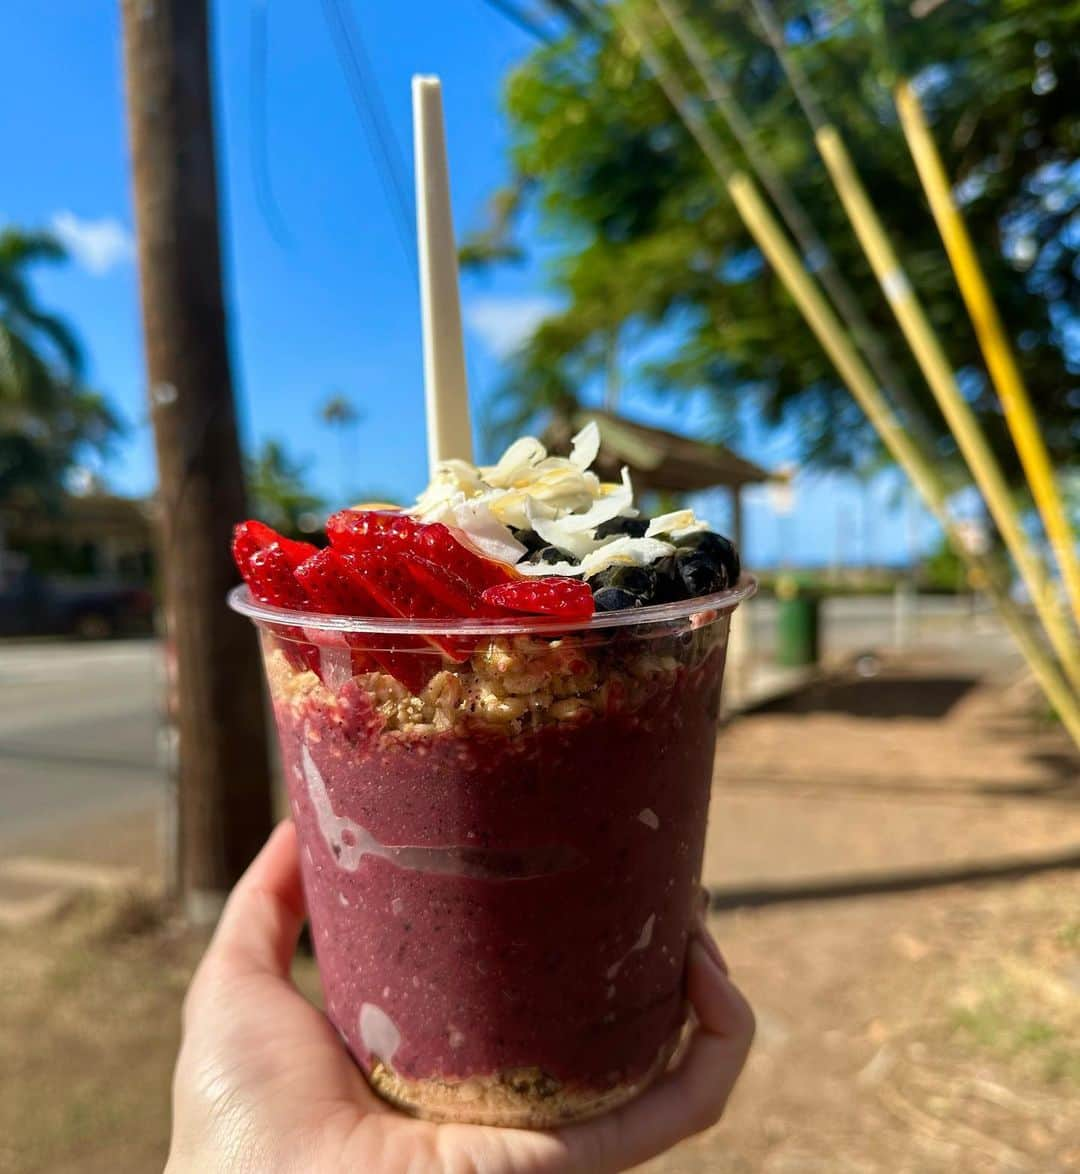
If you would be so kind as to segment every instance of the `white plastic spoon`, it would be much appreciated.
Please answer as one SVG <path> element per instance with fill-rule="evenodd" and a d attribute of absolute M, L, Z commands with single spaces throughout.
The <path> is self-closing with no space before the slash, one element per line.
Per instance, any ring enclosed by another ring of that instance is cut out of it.
<path fill-rule="evenodd" d="M 472 437 L 460 302 L 456 245 L 452 217 L 441 87 L 438 77 L 414 76 L 412 83 L 417 218 L 429 472 L 433 473 L 437 462 L 452 458 L 473 460 Z"/>

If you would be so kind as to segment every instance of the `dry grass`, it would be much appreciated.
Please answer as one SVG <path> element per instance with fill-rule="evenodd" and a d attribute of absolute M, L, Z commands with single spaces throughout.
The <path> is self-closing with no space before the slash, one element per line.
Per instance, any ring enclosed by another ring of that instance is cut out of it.
<path fill-rule="evenodd" d="M 982 1174 L 988 1172 L 1080 1170 L 1080 1127 L 1075 1113 L 1080 1094 L 1080 875 L 1073 871 L 1007 884 L 765 910 L 713 920 L 737 978 L 759 1011 L 759 1038 L 726 1123 L 649 1168 L 680 1174 L 708 1174 L 858 1171 L 868 1174 Z"/>
<path fill-rule="evenodd" d="M 1080 1138 L 1074 1113 L 1080 1083 L 1080 875 L 1058 874 L 1015 884 L 728 914 L 713 920 L 737 976 L 758 1008 L 760 1027 L 755 1053 L 725 1124 L 653 1165 L 667 1172 L 876 1172 L 1059 1171 L 1080 1166 Z M 1 1052 L 5 1056 L 3 1096 L 0 1100 L 0 1171 L 111 1174 L 160 1168 L 167 1145 L 169 1076 L 178 1036 L 179 1004 L 202 941 L 182 930 L 152 899 L 134 894 L 118 898 L 84 897 L 51 923 L 6 934 L 0 941 Z M 310 962 L 301 962 L 301 982 L 314 985 Z"/>
<path fill-rule="evenodd" d="M 0 1005 L 0 1053 L 5 1057 L 0 1105 L 0 1170 L 18 1172 L 122 1172 L 161 1169 L 169 1130 L 169 1085 L 179 1029 L 179 1007 L 186 985 L 203 943 L 183 930 L 151 895 L 134 892 L 114 896 L 85 895 L 53 920 L 29 929 L 0 934 Z"/>

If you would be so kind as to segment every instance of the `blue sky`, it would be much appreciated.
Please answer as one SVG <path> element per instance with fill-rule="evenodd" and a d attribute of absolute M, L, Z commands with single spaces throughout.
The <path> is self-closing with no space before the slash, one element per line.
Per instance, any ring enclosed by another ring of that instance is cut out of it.
<path fill-rule="evenodd" d="M 218 0 L 215 16 L 219 149 L 234 364 L 245 441 L 250 447 L 273 436 L 310 462 L 311 481 L 334 504 L 347 488 L 376 488 L 406 501 L 421 488 L 425 477 L 420 329 L 414 276 L 322 16 L 322 5 L 306 0 L 269 0 L 266 120 L 269 174 L 283 229 L 277 230 L 258 199 L 252 133 L 251 0 Z M 154 486 L 152 443 L 146 419 L 123 107 L 118 5 L 109 0 L 65 4 L 46 20 L 35 0 L 7 0 L 0 8 L 0 108 L 5 109 L 5 165 L 0 174 L 0 223 L 54 227 L 72 247 L 73 263 L 38 273 L 41 300 L 71 317 L 87 344 L 93 379 L 131 423 L 131 435 L 106 475 L 123 492 L 146 493 Z M 410 155 L 410 76 L 437 72 L 443 81 L 458 234 L 481 221 L 486 198 L 505 176 L 508 131 L 498 103 L 503 76 L 531 47 L 530 39 L 480 0 L 408 0 L 377 4 L 351 2 L 363 35 L 402 151 Z M 749 563 L 826 562 L 903 559 L 913 541 L 921 549 L 934 540 L 934 527 L 922 513 L 903 506 L 893 478 L 881 477 L 864 493 L 847 477 L 799 474 L 791 514 L 776 514 L 767 491 L 750 493 L 746 530 Z M 501 358 L 547 303 L 542 263 L 537 261 L 463 284 L 472 395 L 480 406 L 496 385 Z M 336 389 L 348 395 L 365 415 L 356 437 L 356 468 L 344 471 L 338 442 L 317 422 L 317 407 Z M 792 437 L 755 427 L 752 418 L 743 452 L 771 467 L 793 459 Z M 649 422 L 675 424 L 671 410 L 630 392 L 625 410 Z M 531 226 L 526 239 L 540 257 L 558 247 Z M 726 521 L 723 501 L 710 502 L 715 525 Z"/>

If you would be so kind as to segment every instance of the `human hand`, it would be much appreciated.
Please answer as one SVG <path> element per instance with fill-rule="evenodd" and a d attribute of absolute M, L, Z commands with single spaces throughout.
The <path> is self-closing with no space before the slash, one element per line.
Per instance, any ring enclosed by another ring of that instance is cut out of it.
<path fill-rule="evenodd" d="M 717 1122 L 747 1057 L 755 1026 L 750 1006 L 728 978 L 718 950 L 704 929 L 690 943 L 687 990 L 699 1024 L 680 1064 L 633 1101 L 599 1118 L 550 1132 L 425 1122 L 401 1114 L 375 1096 L 326 1018 L 301 995 L 288 976 L 304 914 L 295 828 L 287 821 L 278 827 L 231 894 L 216 933 L 191 983 L 184 1006 L 183 1037 L 173 1082 L 173 1132 L 166 1174 L 187 1174 L 369 1171 L 421 1174 L 449 1171 L 458 1174 L 602 1174 L 638 1164 Z"/>

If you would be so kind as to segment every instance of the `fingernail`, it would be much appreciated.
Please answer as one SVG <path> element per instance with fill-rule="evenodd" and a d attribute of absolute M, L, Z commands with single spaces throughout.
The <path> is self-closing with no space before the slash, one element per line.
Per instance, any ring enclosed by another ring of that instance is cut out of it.
<path fill-rule="evenodd" d="M 696 936 L 695 941 L 710 962 L 726 976 L 729 974 L 728 966 L 718 946 L 712 936 L 703 925 Z"/>

